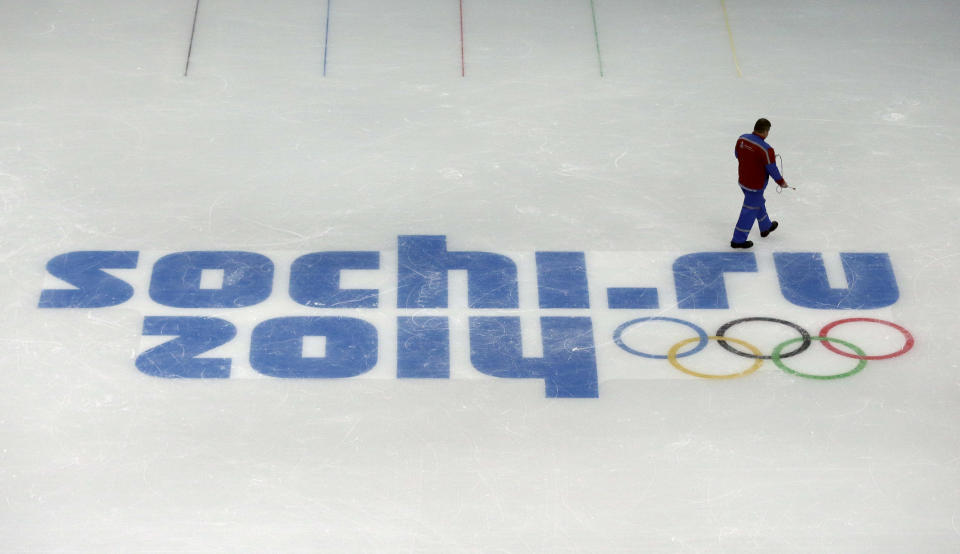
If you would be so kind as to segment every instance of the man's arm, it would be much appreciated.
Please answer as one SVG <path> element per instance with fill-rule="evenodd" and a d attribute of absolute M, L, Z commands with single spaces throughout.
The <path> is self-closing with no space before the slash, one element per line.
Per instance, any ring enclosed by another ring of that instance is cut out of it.
<path fill-rule="evenodd" d="M 766 171 L 777 183 L 781 187 L 786 187 L 787 183 L 781 174 L 778 167 L 775 162 L 776 156 L 772 146 L 768 151 L 768 160 L 774 160 L 766 165 Z"/>

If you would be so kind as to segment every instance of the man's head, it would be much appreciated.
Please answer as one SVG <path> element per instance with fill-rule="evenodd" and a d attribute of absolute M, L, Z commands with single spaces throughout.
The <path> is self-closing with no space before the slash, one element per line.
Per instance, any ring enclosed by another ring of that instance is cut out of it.
<path fill-rule="evenodd" d="M 754 134 L 762 138 L 766 138 L 768 136 L 771 125 L 770 121 L 765 118 L 762 118 L 757 120 L 754 126 Z"/>

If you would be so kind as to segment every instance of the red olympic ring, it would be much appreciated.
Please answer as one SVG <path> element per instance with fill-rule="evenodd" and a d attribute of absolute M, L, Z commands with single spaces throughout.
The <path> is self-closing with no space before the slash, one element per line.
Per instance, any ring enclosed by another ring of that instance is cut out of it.
<path fill-rule="evenodd" d="M 899 350 L 889 354 L 873 356 L 862 356 L 842 351 L 828 341 L 821 341 L 826 348 L 840 355 L 851 358 L 865 360 L 880 360 L 893 358 L 901 355 L 909 351 L 915 345 L 915 340 L 912 334 L 907 330 L 901 326 L 891 322 L 883 320 L 871 318 L 850 318 L 834 321 L 824 326 L 819 332 L 819 336 L 827 339 L 829 331 L 835 327 L 845 323 L 854 322 L 872 322 L 890 326 L 902 333 L 906 340 L 905 345 Z"/>

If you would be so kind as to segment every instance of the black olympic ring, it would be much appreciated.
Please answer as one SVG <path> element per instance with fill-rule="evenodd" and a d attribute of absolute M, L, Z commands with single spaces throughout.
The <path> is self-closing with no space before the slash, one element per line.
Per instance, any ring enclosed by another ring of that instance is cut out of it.
<path fill-rule="evenodd" d="M 780 354 L 778 358 L 786 358 L 797 355 L 803 352 L 811 346 L 812 342 L 809 332 L 802 327 L 792 322 L 780 319 L 767 317 L 747 317 L 728 322 L 722 325 L 715 333 L 717 337 L 724 337 L 726 332 L 735 325 L 746 322 L 755 321 L 763 321 L 777 323 L 785 325 L 799 332 L 802 339 L 801 345 L 795 349 L 789 352 Z M 718 340 L 719 345 L 728 351 L 736 355 L 752 359 L 773 359 L 773 355 L 763 355 L 759 356 L 755 354 L 741 351 L 730 345 L 728 341 Z"/>

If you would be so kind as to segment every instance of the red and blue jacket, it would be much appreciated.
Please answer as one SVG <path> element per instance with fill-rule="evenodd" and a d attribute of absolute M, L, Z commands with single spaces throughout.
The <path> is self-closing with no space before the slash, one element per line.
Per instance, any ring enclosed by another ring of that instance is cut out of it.
<path fill-rule="evenodd" d="M 735 156 L 739 162 L 739 183 L 743 188 L 755 191 L 763 190 L 767 184 L 769 177 L 773 177 L 777 183 L 783 185 L 785 182 L 776 164 L 776 156 L 773 148 L 759 136 L 751 133 L 740 136 L 735 146 Z"/>

